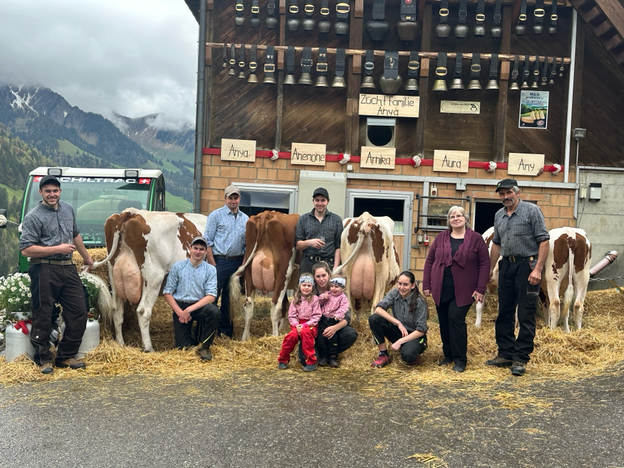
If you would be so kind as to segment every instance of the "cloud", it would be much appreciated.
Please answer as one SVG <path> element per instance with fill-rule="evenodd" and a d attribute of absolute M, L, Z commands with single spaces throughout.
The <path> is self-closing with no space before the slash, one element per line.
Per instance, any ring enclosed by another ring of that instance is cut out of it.
<path fill-rule="evenodd" d="M 110 116 L 114 112 L 131 117 L 140 117 L 147 114 L 162 113 L 171 122 L 195 121 L 196 73 L 198 25 L 183 0 L 57 0 L 53 2 L 37 0 L 1 0 L 0 5 L 0 41 L 3 45 L 0 55 L 0 80 L 7 83 L 43 85 L 64 96 L 70 103 L 84 110 Z"/>

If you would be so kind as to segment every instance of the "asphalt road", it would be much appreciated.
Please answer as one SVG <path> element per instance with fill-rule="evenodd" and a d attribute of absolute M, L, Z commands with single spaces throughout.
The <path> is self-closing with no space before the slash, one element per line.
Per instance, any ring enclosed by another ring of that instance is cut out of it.
<path fill-rule="evenodd" d="M 499 383 L 482 392 L 477 381 L 452 388 L 447 384 L 406 387 L 390 380 L 378 385 L 334 372 L 317 372 L 310 375 L 294 370 L 273 374 L 232 372 L 227 378 L 175 380 L 142 376 L 103 378 L 77 378 L 48 383 L 23 384 L 0 389 L 0 467 L 171 467 L 175 466 L 226 467 L 374 467 L 384 466 L 401 467 L 624 467 L 624 371 L 620 369 L 608 375 L 579 382 L 543 381 L 531 383 L 529 375 L 517 380 L 504 373 Z"/>

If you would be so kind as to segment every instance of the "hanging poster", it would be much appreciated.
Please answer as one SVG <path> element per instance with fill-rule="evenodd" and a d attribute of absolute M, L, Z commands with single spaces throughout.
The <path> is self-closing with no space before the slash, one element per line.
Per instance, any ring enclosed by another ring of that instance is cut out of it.
<path fill-rule="evenodd" d="M 549 91 L 545 91 L 521 90 L 520 107 L 519 128 L 527 128 L 546 129 L 547 127 L 548 111 Z"/>

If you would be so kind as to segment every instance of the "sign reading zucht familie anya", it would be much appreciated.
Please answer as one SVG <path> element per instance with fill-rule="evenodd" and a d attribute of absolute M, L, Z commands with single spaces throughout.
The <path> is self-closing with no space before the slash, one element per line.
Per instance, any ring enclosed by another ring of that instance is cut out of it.
<path fill-rule="evenodd" d="M 221 160 L 228 161 L 251 162 L 255 162 L 256 156 L 256 140 L 249 140 L 227 139 L 223 138 L 221 142 Z"/>
<path fill-rule="evenodd" d="M 544 154 L 516 153 L 509 153 L 508 164 L 508 174 L 513 175 L 521 175 L 538 176 L 543 169 L 545 156 Z"/>
<path fill-rule="evenodd" d="M 469 151 L 443 150 L 434 150 L 433 171 L 444 172 L 452 172 L 467 173 L 469 169 Z"/>
<path fill-rule="evenodd" d="M 399 95 L 393 96 L 370 94 L 360 94 L 359 99 L 359 115 L 364 115 L 382 117 L 396 117 L 415 118 L 419 117 L 419 96 L 405 96 Z"/>
<path fill-rule="evenodd" d="M 361 168 L 376 169 L 395 169 L 396 148 L 392 147 L 385 147 L 363 146 L 361 147 L 360 166 Z"/>
<path fill-rule="evenodd" d="M 326 152 L 326 145 L 321 144 L 292 143 L 291 150 L 291 164 L 296 165 L 304 165 L 325 166 Z"/>

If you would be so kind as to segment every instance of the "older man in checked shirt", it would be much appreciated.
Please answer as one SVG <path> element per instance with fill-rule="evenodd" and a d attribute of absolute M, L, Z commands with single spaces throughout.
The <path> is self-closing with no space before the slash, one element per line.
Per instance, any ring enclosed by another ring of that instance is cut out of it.
<path fill-rule="evenodd" d="M 221 318 L 218 328 L 219 334 L 232 338 L 233 334 L 233 323 L 230 316 L 229 285 L 229 279 L 241 265 L 245 251 L 245 238 L 246 224 L 249 217 L 239 210 L 240 196 L 240 189 L 234 185 L 230 185 L 225 190 L 225 206 L 210 213 L 206 223 L 204 234 L 208 247 L 206 255 L 206 261 L 217 268 L 217 299 L 221 297 Z"/>

